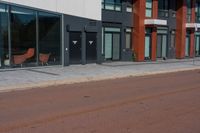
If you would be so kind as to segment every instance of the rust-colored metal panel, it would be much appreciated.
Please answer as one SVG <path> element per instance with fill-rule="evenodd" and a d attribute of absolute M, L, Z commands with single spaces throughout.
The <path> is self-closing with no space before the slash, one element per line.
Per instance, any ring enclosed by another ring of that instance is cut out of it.
<path fill-rule="evenodd" d="M 176 30 L 176 58 L 179 58 L 180 59 L 185 57 L 185 46 L 186 30 L 186 11 L 187 13 L 186 5 L 186 1 L 184 0 L 179 0 L 181 1 L 177 2 L 177 10 L 176 21 L 177 25 Z"/>
<path fill-rule="evenodd" d="M 195 35 L 194 31 L 195 31 L 194 28 L 191 32 L 190 37 L 190 57 L 196 56 L 194 54 L 196 53 L 194 52 L 195 46 Z"/>
<path fill-rule="evenodd" d="M 195 10 L 196 0 L 192 0 L 192 4 L 191 2 L 192 6 L 192 16 L 191 17 L 192 23 L 195 23 Z"/>
<path fill-rule="evenodd" d="M 136 61 L 144 61 L 144 55 L 145 39 L 145 27 L 144 23 L 145 17 L 145 6 L 146 0 L 135 0 L 133 4 L 134 4 L 134 26 L 133 41 L 132 40 L 133 44 L 134 52 L 136 56 Z"/>
<path fill-rule="evenodd" d="M 153 18 L 156 19 L 158 18 L 158 0 L 153 0 Z"/>
<path fill-rule="evenodd" d="M 154 61 L 156 60 L 156 55 L 157 41 L 157 29 L 155 26 L 152 30 L 152 41 L 151 45 L 152 49 L 151 47 L 151 52 L 152 56 L 151 54 L 151 60 Z"/>
<path fill-rule="evenodd" d="M 190 42 L 190 57 L 196 56 L 195 55 L 195 51 L 194 53 L 195 45 L 195 29 L 191 29 Z M 195 23 L 195 6 L 196 0 L 192 0 L 192 16 L 191 20 L 192 18 L 192 23 Z"/>

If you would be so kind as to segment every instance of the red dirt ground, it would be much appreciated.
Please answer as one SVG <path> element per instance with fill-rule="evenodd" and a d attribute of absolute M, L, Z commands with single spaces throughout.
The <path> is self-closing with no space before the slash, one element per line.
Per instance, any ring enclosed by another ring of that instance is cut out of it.
<path fill-rule="evenodd" d="M 0 93 L 0 133 L 200 133 L 200 70 L 188 71 L 175 73 L 138 77 L 132 77 L 120 79 L 85 83 L 59 86 L 54 86 L 46 88 L 38 88 L 30 90 L 20 91 L 16 91 L 5 93 Z"/>

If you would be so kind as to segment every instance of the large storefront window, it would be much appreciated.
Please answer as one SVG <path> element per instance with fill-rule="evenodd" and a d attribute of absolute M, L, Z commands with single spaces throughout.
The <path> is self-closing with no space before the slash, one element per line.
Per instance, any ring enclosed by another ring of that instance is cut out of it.
<path fill-rule="evenodd" d="M 152 17 L 152 8 L 153 4 L 152 6 L 152 0 L 146 0 L 146 17 Z"/>
<path fill-rule="evenodd" d="M 121 11 L 122 6 L 121 2 L 122 4 L 121 0 L 102 0 L 102 9 L 110 10 Z"/>
<path fill-rule="evenodd" d="M 22 65 L 29 66 L 35 66 L 36 64 L 36 12 L 34 11 L 16 7 L 11 7 L 11 52 L 13 60 L 12 61 L 14 67 L 19 65 L 22 66 Z"/>
<path fill-rule="evenodd" d="M 61 19 L 60 15 L 56 15 L 44 12 L 39 12 L 35 10 L 31 10 L 26 8 L 22 8 L 17 6 L 12 6 L 4 4 L 0 4 L 0 68 L 15 67 L 31 67 L 41 65 L 61 65 L 61 24 Z"/>
<path fill-rule="evenodd" d="M 39 60 L 42 66 L 43 65 L 47 65 L 49 64 L 54 65 L 61 64 L 61 41 L 60 24 L 60 16 L 44 13 L 40 12 L 39 15 Z M 48 64 L 47 62 L 43 62 L 43 58 L 48 58 Z"/>
<path fill-rule="evenodd" d="M 6 66 L 10 66 L 9 53 L 8 37 L 8 9 L 6 5 L 0 4 L 0 68 L 2 68 Z"/>

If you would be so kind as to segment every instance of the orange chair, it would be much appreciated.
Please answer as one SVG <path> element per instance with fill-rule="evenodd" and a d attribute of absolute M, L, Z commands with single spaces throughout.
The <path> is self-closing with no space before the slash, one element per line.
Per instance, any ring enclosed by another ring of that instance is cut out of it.
<path fill-rule="evenodd" d="M 28 59 L 34 56 L 35 52 L 35 49 L 33 48 L 29 48 L 25 54 L 26 55 L 26 59 Z"/>
<path fill-rule="evenodd" d="M 52 53 L 46 54 L 40 53 L 39 56 L 39 60 L 42 64 L 43 66 L 44 64 L 48 65 L 48 61 L 51 54 Z"/>
<path fill-rule="evenodd" d="M 13 63 L 16 65 L 21 65 L 22 68 L 22 64 L 28 59 L 34 56 L 35 52 L 35 49 L 33 48 L 29 48 L 26 52 L 25 54 L 17 55 L 13 55 Z"/>
<path fill-rule="evenodd" d="M 13 58 L 13 63 L 16 65 L 21 65 L 22 68 L 22 64 L 26 61 L 26 57 L 24 53 L 23 55 L 14 55 Z"/>

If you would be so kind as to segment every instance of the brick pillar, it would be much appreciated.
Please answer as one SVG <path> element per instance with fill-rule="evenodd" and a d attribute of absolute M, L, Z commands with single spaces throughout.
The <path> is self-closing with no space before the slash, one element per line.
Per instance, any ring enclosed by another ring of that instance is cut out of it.
<path fill-rule="evenodd" d="M 152 33 L 151 38 L 152 38 L 151 42 L 152 40 L 151 45 L 151 59 L 152 61 L 156 61 L 156 57 L 157 49 L 156 50 L 157 46 L 157 29 L 158 28 L 154 27 L 152 29 Z"/>
<path fill-rule="evenodd" d="M 134 50 L 134 52 L 136 56 L 136 61 L 144 61 L 145 38 L 145 27 L 144 23 L 145 17 L 145 6 L 146 0 L 134 0 L 133 5 L 134 3 L 134 14 L 133 12 L 134 18 L 134 28 L 135 26 L 134 31 L 132 39 L 133 37 L 133 45 L 132 43 Z"/>
<path fill-rule="evenodd" d="M 190 41 L 190 57 L 194 57 L 195 55 L 194 48 L 195 50 L 195 29 L 193 29 L 191 30 Z M 195 6 L 196 0 L 192 0 L 192 19 L 191 17 L 192 23 L 195 23 Z"/>
<path fill-rule="evenodd" d="M 192 18 L 192 23 L 195 23 L 195 8 L 196 0 L 192 0 L 192 4 L 191 2 L 192 6 L 192 15 L 191 20 Z"/>
<path fill-rule="evenodd" d="M 177 2 L 177 6 L 176 21 L 177 25 L 176 30 L 176 58 L 179 58 L 180 59 L 185 57 L 185 44 L 186 38 L 185 40 L 186 36 L 186 1 L 184 0 L 180 0 Z"/>
<path fill-rule="evenodd" d="M 156 53 L 157 49 L 156 51 L 157 45 L 157 29 L 158 28 L 154 27 L 152 29 L 152 34 L 151 38 L 152 36 L 151 49 L 151 60 L 154 61 L 156 60 L 156 55 L 157 51 Z M 157 19 L 158 17 L 158 0 L 153 0 L 153 17 L 152 15 L 153 19 Z"/>
<path fill-rule="evenodd" d="M 190 39 L 190 57 L 194 57 L 195 53 L 194 51 L 195 45 L 195 30 L 193 29 L 191 30 Z"/>
<path fill-rule="evenodd" d="M 159 18 L 158 17 L 158 0 L 153 0 L 153 16 L 151 16 L 155 19 Z"/>

